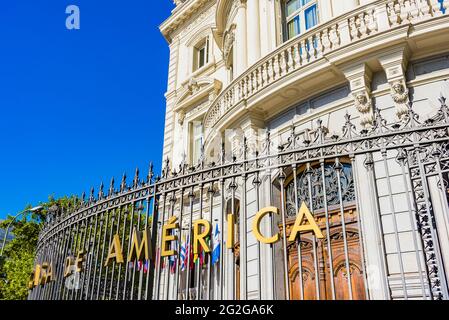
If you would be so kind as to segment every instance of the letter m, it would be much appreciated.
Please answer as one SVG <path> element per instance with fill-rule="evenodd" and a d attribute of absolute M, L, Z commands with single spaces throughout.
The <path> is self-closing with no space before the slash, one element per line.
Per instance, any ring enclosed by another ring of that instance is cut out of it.
<path fill-rule="evenodd" d="M 134 229 L 132 237 L 132 241 L 131 246 L 128 257 L 128 262 L 133 261 L 149 260 L 151 258 L 152 260 L 152 250 L 150 244 L 149 246 L 150 233 L 149 229 L 143 230 L 145 231 L 140 232 Z"/>

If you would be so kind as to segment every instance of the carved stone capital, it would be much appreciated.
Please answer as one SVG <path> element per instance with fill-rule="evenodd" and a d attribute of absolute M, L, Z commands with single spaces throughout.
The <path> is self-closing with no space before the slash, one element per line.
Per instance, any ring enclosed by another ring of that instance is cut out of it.
<path fill-rule="evenodd" d="M 409 52 L 407 47 L 403 46 L 400 46 L 395 48 L 389 53 L 378 58 L 385 72 L 387 80 L 390 86 L 390 95 L 396 106 L 396 115 L 400 120 L 407 113 L 408 109 L 409 97 L 406 82 L 405 71 L 407 67 Z"/>
<path fill-rule="evenodd" d="M 354 101 L 354 105 L 360 116 L 360 123 L 363 128 L 369 128 L 373 123 L 374 118 L 373 113 L 373 106 L 371 98 L 371 90 L 372 72 L 368 66 L 364 63 L 357 64 L 351 65 L 342 70 L 349 82 L 352 95 Z"/>

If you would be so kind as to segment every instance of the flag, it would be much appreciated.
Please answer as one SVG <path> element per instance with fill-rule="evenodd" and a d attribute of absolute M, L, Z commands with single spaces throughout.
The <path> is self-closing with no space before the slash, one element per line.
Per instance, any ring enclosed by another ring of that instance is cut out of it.
<path fill-rule="evenodd" d="M 177 262 L 177 256 L 175 255 L 173 255 L 169 257 L 169 267 L 170 271 L 172 274 L 175 273 Z M 175 247 L 176 249 L 178 246 L 178 242 L 177 242 L 173 244 L 172 243 L 171 248 Z"/>
<path fill-rule="evenodd" d="M 212 264 L 213 264 L 217 263 L 220 259 L 221 246 L 220 241 L 220 233 L 218 224 L 217 222 L 213 237 L 213 245 L 212 260 Z"/>
<path fill-rule="evenodd" d="M 142 267 L 142 261 L 139 260 L 137 264 L 138 268 L 136 269 L 139 271 L 141 271 Z"/>
<path fill-rule="evenodd" d="M 180 255 L 180 261 L 181 271 L 183 271 L 186 269 L 187 261 L 187 247 L 188 245 L 185 240 L 185 238 L 183 235 L 183 242 L 181 246 Z"/>
<path fill-rule="evenodd" d="M 145 260 L 144 266 L 143 267 L 144 273 L 147 273 L 148 272 L 149 260 Z"/>
<path fill-rule="evenodd" d="M 188 253 L 190 258 L 190 264 L 189 268 L 191 269 L 195 268 L 194 267 L 195 256 L 194 256 L 191 244 L 189 243 L 188 249 Z"/>
<path fill-rule="evenodd" d="M 170 256 L 169 260 L 170 272 L 173 273 L 175 272 L 176 268 L 176 256 Z"/>

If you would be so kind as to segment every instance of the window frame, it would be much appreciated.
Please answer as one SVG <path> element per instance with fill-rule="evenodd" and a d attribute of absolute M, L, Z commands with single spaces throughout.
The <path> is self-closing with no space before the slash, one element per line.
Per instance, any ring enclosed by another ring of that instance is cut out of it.
<path fill-rule="evenodd" d="M 306 4 L 302 4 L 304 0 L 284 0 L 282 8 L 283 15 L 284 23 L 283 23 L 285 31 L 284 41 L 287 41 L 300 35 L 312 29 L 320 23 L 319 10 L 319 0 L 309 0 Z M 317 21 L 316 25 L 307 29 L 306 26 L 306 17 L 305 12 L 309 9 L 314 6 L 316 6 L 316 17 Z M 293 22 L 299 16 L 299 31 L 297 34 L 290 36 L 289 31 L 289 23 Z M 291 1 L 299 1 L 300 5 L 298 9 L 297 9 L 289 15 L 287 11 L 288 9 L 288 3 Z"/>
<path fill-rule="evenodd" d="M 209 60 L 210 54 L 210 45 L 209 36 L 207 36 L 200 41 L 195 45 L 193 49 L 194 53 L 194 57 L 193 70 L 194 72 L 204 67 L 209 64 L 210 58 Z M 200 61 L 202 60 L 201 53 L 204 49 L 204 58 L 203 56 L 204 61 Z"/>
<path fill-rule="evenodd" d="M 201 148 L 204 142 L 204 126 L 202 121 L 195 120 L 197 121 L 191 121 L 191 128 L 190 132 L 191 136 L 191 163 L 194 165 L 198 164 L 199 161 L 201 157 Z M 197 134 L 196 130 L 199 126 L 201 131 Z M 197 145 L 198 140 L 200 143 L 199 147 Z M 197 150 L 198 147 L 199 149 Z"/>

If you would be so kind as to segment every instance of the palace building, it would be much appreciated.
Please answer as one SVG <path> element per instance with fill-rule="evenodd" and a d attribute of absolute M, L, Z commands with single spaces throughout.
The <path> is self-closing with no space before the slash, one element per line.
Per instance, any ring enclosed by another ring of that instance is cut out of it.
<path fill-rule="evenodd" d="M 108 191 L 92 192 L 68 209 L 56 208 L 41 234 L 37 251 L 36 268 L 30 278 L 30 299 L 135 299 L 204 300 L 266 299 L 281 300 L 432 300 L 449 299 L 449 110 L 445 98 L 449 96 L 449 0 L 175 0 L 175 8 L 160 28 L 170 47 L 162 174 L 158 177 L 151 169 L 143 179 L 137 171 L 131 183 L 124 176 L 118 188 L 112 181 Z"/>

